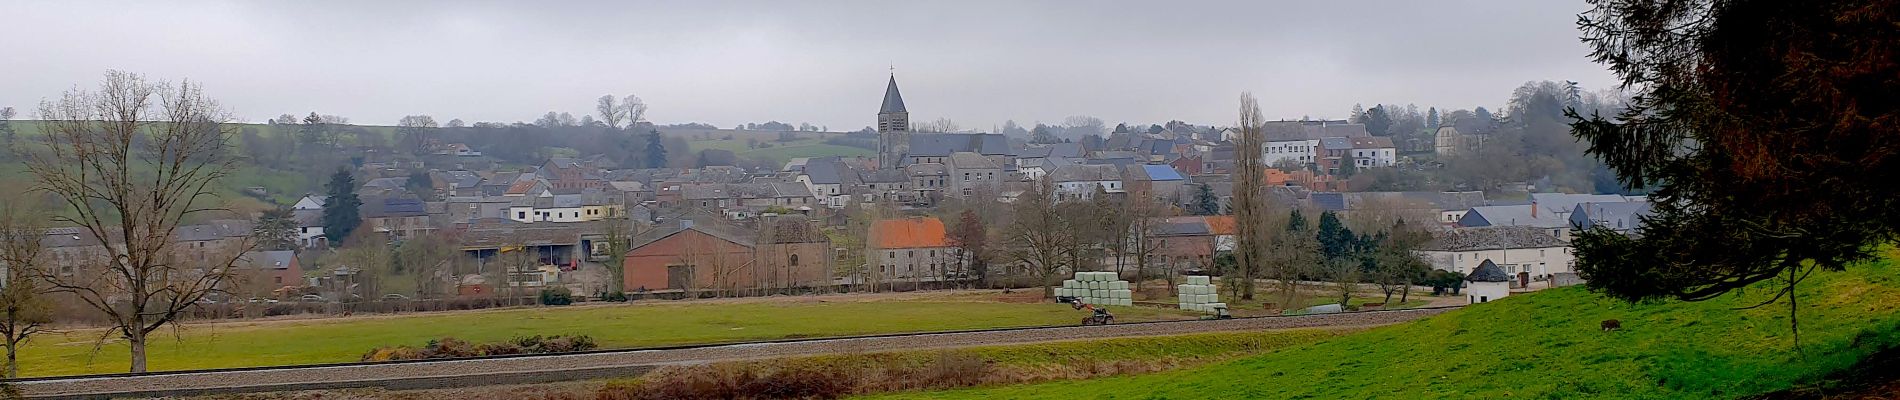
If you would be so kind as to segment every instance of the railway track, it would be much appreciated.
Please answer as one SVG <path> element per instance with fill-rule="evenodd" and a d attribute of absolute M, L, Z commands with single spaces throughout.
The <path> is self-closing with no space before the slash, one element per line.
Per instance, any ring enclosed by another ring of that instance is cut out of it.
<path fill-rule="evenodd" d="M 1405 322 L 1449 311 L 1458 306 L 1300 316 L 1255 317 L 1219 320 L 1159 321 L 1096 326 L 1032 327 L 802 339 L 607 350 L 557 354 L 492 356 L 460 359 L 331 364 L 72 376 L 16 379 L 10 382 L 31 399 L 104 399 L 111 398 L 181 396 L 378 387 L 394 390 L 431 389 L 503 384 L 521 384 L 636 376 L 666 365 L 827 354 L 933 349 L 1018 344 L 1070 340 L 1169 335 L 1210 332 L 1326 327 L 1369 326 Z"/>

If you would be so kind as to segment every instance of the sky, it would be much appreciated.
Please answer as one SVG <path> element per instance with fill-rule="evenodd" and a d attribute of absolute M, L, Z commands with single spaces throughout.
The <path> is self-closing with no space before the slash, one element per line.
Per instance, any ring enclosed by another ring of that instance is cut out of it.
<path fill-rule="evenodd" d="M 429 115 L 440 121 L 531 121 L 550 110 L 589 115 L 601 94 L 637 95 L 649 105 L 647 119 L 660 123 L 706 122 L 722 127 L 773 120 L 851 130 L 873 125 L 887 80 L 894 73 L 914 122 L 948 118 L 965 128 L 989 130 L 1005 121 L 1058 123 L 1070 115 L 1091 115 L 1110 122 L 1232 124 L 1241 92 L 1255 93 L 1268 119 L 1344 118 L 1355 103 L 1414 103 L 1421 107 L 1498 109 L 1515 87 L 1532 80 L 1572 80 L 1589 90 L 1615 86 L 1614 76 L 1588 59 L 1573 22 L 1588 6 L 1579 0 L 1415 1 L 730 1 L 658 2 L 596 1 L 502 2 L 466 1 L 230 1 L 133 2 L 0 0 L 0 106 L 15 106 L 29 119 L 36 104 L 75 87 L 93 87 L 112 69 L 142 73 L 152 80 L 193 80 L 245 122 L 262 122 L 283 113 L 341 115 L 358 124 L 393 124 L 404 115 Z"/>

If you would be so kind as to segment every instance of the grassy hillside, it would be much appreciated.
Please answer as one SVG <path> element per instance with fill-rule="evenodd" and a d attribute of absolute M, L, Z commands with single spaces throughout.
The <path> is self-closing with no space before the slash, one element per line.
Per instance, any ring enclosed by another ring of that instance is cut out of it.
<path fill-rule="evenodd" d="M 765 158 L 773 160 L 776 164 L 782 164 L 793 158 L 806 157 L 849 156 L 871 156 L 875 151 L 861 148 L 829 144 L 818 138 L 807 138 L 788 142 L 769 140 L 763 141 L 774 146 L 767 148 L 751 148 L 745 139 L 719 140 L 699 140 L 687 142 L 694 154 L 701 150 L 716 149 L 732 151 L 739 159 Z"/>
<path fill-rule="evenodd" d="M 183 325 L 174 339 L 168 327 L 163 338 L 152 341 L 150 353 L 152 370 L 171 370 L 357 361 L 370 348 L 389 345 L 420 345 L 445 335 L 481 343 L 537 334 L 591 334 L 605 348 L 612 348 L 806 337 L 1027 326 L 1073 325 L 1084 315 L 1066 305 L 1053 303 L 1003 303 L 981 298 L 952 296 L 899 301 L 790 299 L 784 302 L 693 302 L 520 309 L 298 320 Z M 75 330 L 38 335 L 19 353 L 23 377 L 125 371 L 128 349 L 121 343 L 109 343 L 95 355 L 92 347 L 101 334 L 96 330 Z M 1154 308 L 1128 307 L 1117 309 L 1118 318 L 1131 321 L 1192 318 L 1191 314 Z"/>
<path fill-rule="evenodd" d="M 1606 299 L 1576 287 L 1511 297 L 1412 323 L 1391 326 L 1273 353 L 1199 368 L 1150 375 L 971 390 L 904 394 L 899 398 L 1080 398 L 1105 399 L 1294 398 L 1356 399 L 1363 398 L 1730 398 L 1787 389 L 1850 368 L 1865 356 L 1900 342 L 1900 280 L 1889 253 L 1887 259 L 1844 273 L 1817 273 L 1799 294 L 1802 354 L 1796 352 L 1785 305 L 1737 311 L 1773 296 L 1766 286 L 1716 300 L 1693 303 L 1669 302 L 1633 305 Z M 1599 321 L 1619 318 L 1624 330 L 1603 333 Z"/>

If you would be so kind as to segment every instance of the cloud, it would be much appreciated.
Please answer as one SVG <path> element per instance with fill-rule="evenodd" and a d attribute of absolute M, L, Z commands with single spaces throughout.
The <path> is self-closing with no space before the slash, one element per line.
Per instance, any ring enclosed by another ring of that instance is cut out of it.
<path fill-rule="evenodd" d="M 74 2 L 0 4 L 12 14 L 0 31 L 11 56 L 0 60 L 0 104 L 25 108 L 75 85 L 90 86 L 105 69 L 124 69 L 163 79 L 194 79 L 252 122 L 283 113 L 317 112 L 347 116 L 360 123 L 392 123 L 408 113 L 477 121 L 528 121 L 550 109 L 585 114 L 599 94 L 637 94 L 651 104 L 650 118 L 663 122 L 701 121 L 723 126 L 769 120 L 814 123 L 845 131 L 872 124 L 888 70 L 893 65 L 915 120 L 949 117 L 968 127 L 990 127 L 1010 118 L 1024 124 L 1086 113 L 1113 121 L 1229 123 L 1240 91 L 1255 91 L 1270 118 L 1340 117 L 1355 103 L 1399 102 L 1453 108 L 1500 105 L 1511 89 L 1529 80 L 1576 80 L 1591 88 L 1614 84 L 1608 72 L 1587 60 L 1572 23 L 1584 4 L 1511 1 L 1393 2 L 1041 2 L 1027 1 L 901 2 L 896 1 L 632 3 L 614 1 L 533 3 L 363 2 L 102 3 Z"/>

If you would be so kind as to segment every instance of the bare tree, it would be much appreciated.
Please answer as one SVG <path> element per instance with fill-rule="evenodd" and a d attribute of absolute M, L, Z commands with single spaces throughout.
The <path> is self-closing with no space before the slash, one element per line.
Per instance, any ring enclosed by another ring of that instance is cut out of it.
<path fill-rule="evenodd" d="M 1233 206 L 1237 223 L 1237 239 L 1234 252 L 1238 271 L 1244 284 L 1239 288 L 1242 300 L 1252 300 L 1254 296 L 1253 280 L 1264 255 L 1266 235 L 1260 222 L 1265 203 L 1260 198 L 1264 177 L 1261 152 L 1264 144 L 1264 119 L 1252 93 L 1242 93 L 1239 111 L 1238 134 L 1236 145 L 1236 173 Z"/>
<path fill-rule="evenodd" d="M 1127 245 L 1122 251 L 1133 256 L 1136 264 L 1136 276 L 1135 289 L 1138 293 L 1149 276 L 1164 275 L 1171 277 L 1175 274 L 1170 270 L 1164 270 L 1162 274 L 1155 274 L 1150 271 L 1157 266 L 1153 261 L 1153 256 L 1160 248 L 1160 241 L 1154 238 L 1157 220 L 1161 215 L 1160 205 L 1147 196 L 1129 196 L 1125 213 L 1127 222 Z"/>
<path fill-rule="evenodd" d="M 426 154 L 429 140 L 438 126 L 433 117 L 426 115 L 411 115 L 400 118 L 396 131 L 400 145 L 416 155 Z"/>
<path fill-rule="evenodd" d="M 131 347 L 131 372 L 146 371 L 148 334 L 172 322 L 208 294 L 218 292 L 237 261 L 252 246 L 247 239 L 228 255 L 188 265 L 172 256 L 174 230 L 188 217 L 221 210 L 212 189 L 235 167 L 229 143 L 236 132 L 227 112 L 189 81 L 175 86 L 162 82 L 149 82 L 139 75 L 111 70 L 96 93 L 74 89 L 57 101 L 41 102 L 40 113 L 45 149 L 26 156 L 26 165 L 40 189 L 62 200 L 71 210 L 54 218 L 59 222 L 71 223 L 102 244 L 106 257 L 78 262 L 85 272 L 70 275 L 42 273 L 51 290 L 69 293 L 88 306 L 101 312 Z"/>
<path fill-rule="evenodd" d="M 1290 214 L 1269 213 L 1270 219 L 1253 222 L 1262 226 L 1263 230 L 1278 226 L 1283 231 L 1269 241 L 1269 249 L 1263 258 L 1263 277 L 1271 279 L 1279 296 L 1278 302 L 1284 308 L 1292 308 L 1300 304 L 1301 296 L 1299 292 L 1302 278 L 1312 274 L 1316 266 L 1321 262 L 1320 245 L 1313 229 L 1304 218 L 1295 218 Z"/>
<path fill-rule="evenodd" d="M 600 96 L 597 101 L 596 111 L 600 121 L 608 126 L 609 128 L 617 130 L 621 128 L 620 124 L 624 120 L 627 115 L 629 110 L 621 106 L 619 102 L 612 94 Z"/>
<path fill-rule="evenodd" d="M 6 353 L 5 378 L 16 378 L 18 374 L 17 355 L 20 345 L 36 333 L 40 333 L 52 319 L 52 305 L 43 292 L 39 283 L 41 270 L 47 265 L 41 241 L 45 230 L 27 216 L 40 214 L 25 211 L 18 207 L 22 199 L 7 199 L 6 204 L 0 204 L 0 272 L 4 273 L 4 282 L 0 282 L 0 314 L 0 335 L 4 335 Z"/>
<path fill-rule="evenodd" d="M 1007 229 L 1007 240 L 1013 244 L 1009 252 L 1011 256 L 1028 267 L 1043 289 L 1044 298 L 1053 297 L 1052 286 L 1058 274 L 1066 267 L 1070 267 L 1071 257 L 1077 250 L 1077 239 L 1074 231 L 1059 213 L 1052 183 L 1046 179 L 1038 181 L 1016 199 L 1014 219 Z"/>
<path fill-rule="evenodd" d="M 955 132 L 961 130 L 960 125 L 950 119 L 941 117 L 931 121 L 915 123 L 911 131 L 922 132 Z"/>
<path fill-rule="evenodd" d="M 624 294 L 626 290 L 625 285 L 625 256 L 631 247 L 632 229 L 631 220 L 622 213 L 603 220 L 604 228 L 604 246 L 607 247 L 608 259 L 602 263 L 609 274 L 609 281 L 606 288 L 607 294 Z"/>
<path fill-rule="evenodd" d="M 635 95 L 629 94 L 622 98 L 621 107 L 625 109 L 625 118 L 628 129 L 638 124 L 642 121 L 647 110 L 648 106 L 641 98 Z"/>

